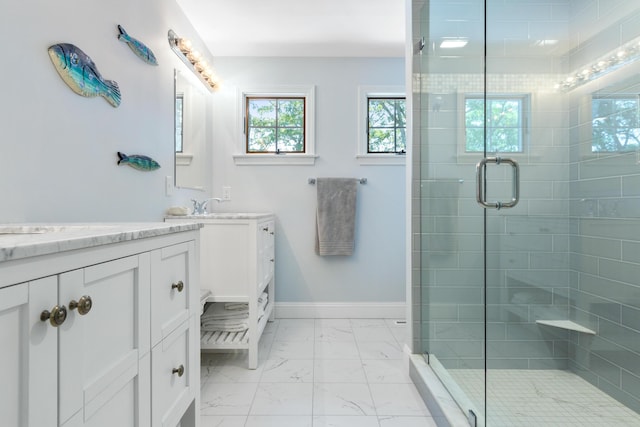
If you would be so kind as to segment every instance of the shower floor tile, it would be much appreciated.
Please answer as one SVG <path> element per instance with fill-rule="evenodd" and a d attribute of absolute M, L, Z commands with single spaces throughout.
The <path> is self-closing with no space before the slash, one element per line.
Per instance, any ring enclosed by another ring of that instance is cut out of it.
<path fill-rule="evenodd" d="M 487 376 L 487 397 L 488 427 L 530 427 L 534 426 L 557 427 L 582 426 L 620 426 L 640 426 L 640 414 L 636 413 L 578 376 L 568 371 L 556 370 L 501 370 L 491 369 Z M 448 372 L 457 383 L 474 405 L 478 414 L 483 413 L 484 377 L 482 370 L 468 369 L 450 369 Z"/>

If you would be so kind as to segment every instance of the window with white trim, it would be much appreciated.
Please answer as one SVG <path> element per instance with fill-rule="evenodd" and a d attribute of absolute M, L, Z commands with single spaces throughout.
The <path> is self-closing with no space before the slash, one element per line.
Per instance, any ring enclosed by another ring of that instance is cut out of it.
<path fill-rule="evenodd" d="M 402 154 L 406 153 L 406 116 L 405 107 L 406 103 L 404 97 L 382 97 L 376 96 L 367 98 L 367 152 L 370 154 L 379 154 L 383 153 Z"/>
<path fill-rule="evenodd" d="M 357 158 L 362 165 L 372 164 L 404 165 L 406 149 L 406 101 L 404 88 L 397 86 L 383 86 L 371 87 L 363 86 L 358 89 L 359 109 L 359 134 L 357 152 Z"/>
<path fill-rule="evenodd" d="M 272 97 L 246 96 L 246 121 L 245 132 L 247 153 L 305 153 L 305 97 Z"/>
<path fill-rule="evenodd" d="M 314 86 L 287 86 L 270 88 L 248 89 L 239 91 L 241 110 L 240 116 L 242 120 L 238 151 L 233 157 L 236 164 L 258 164 L 262 165 L 277 164 L 294 164 L 298 165 L 313 164 L 315 160 L 314 128 L 315 90 Z"/>

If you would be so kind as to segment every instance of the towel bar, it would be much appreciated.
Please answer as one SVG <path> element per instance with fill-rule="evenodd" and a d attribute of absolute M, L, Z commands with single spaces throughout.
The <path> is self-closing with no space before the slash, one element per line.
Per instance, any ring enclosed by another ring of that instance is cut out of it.
<path fill-rule="evenodd" d="M 358 180 L 360 184 L 366 184 L 367 182 L 367 178 L 353 178 L 357 180 Z M 308 184 L 313 185 L 317 184 L 316 183 L 316 178 L 308 178 Z"/>

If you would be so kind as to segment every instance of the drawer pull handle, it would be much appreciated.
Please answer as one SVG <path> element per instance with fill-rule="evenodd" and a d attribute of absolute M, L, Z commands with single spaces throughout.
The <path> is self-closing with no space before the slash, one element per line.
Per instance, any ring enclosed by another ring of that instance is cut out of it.
<path fill-rule="evenodd" d="M 173 283 L 171 287 L 171 289 L 177 289 L 178 292 L 182 292 L 184 288 L 184 284 L 183 281 L 178 281 L 177 283 Z"/>
<path fill-rule="evenodd" d="M 91 311 L 92 307 L 92 300 L 90 296 L 85 295 L 80 298 L 79 301 L 72 300 L 69 304 L 69 310 L 73 310 L 77 308 L 79 315 L 85 315 Z"/>
<path fill-rule="evenodd" d="M 57 305 L 52 308 L 51 312 L 47 310 L 42 311 L 40 316 L 40 320 L 44 322 L 48 320 L 53 327 L 58 327 L 64 323 L 66 319 L 67 315 L 67 310 L 65 306 L 59 306 Z"/>
<path fill-rule="evenodd" d="M 269 227 L 265 227 L 264 226 L 263 231 L 268 232 L 269 231 Z"/>
<path fill-rule="evenodd" d="M 184 374 L 185 370 L 183 365 L 181 365 L 177 368 L 175 368 L 172 370 L 172 374 L 176 374 L 179 376 L 177 377 L 182 377 Z"/>

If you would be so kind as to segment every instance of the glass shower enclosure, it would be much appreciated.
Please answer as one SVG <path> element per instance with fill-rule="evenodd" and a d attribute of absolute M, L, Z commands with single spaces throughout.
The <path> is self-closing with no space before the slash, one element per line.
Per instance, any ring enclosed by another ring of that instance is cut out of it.
<path fill-rule="evenodd" d="M 413 0 L 414 67 L 413 218 L 412 222 L 414 306 L 414 343 L 474 426 L 640 425 L 640 0 Z"/>

